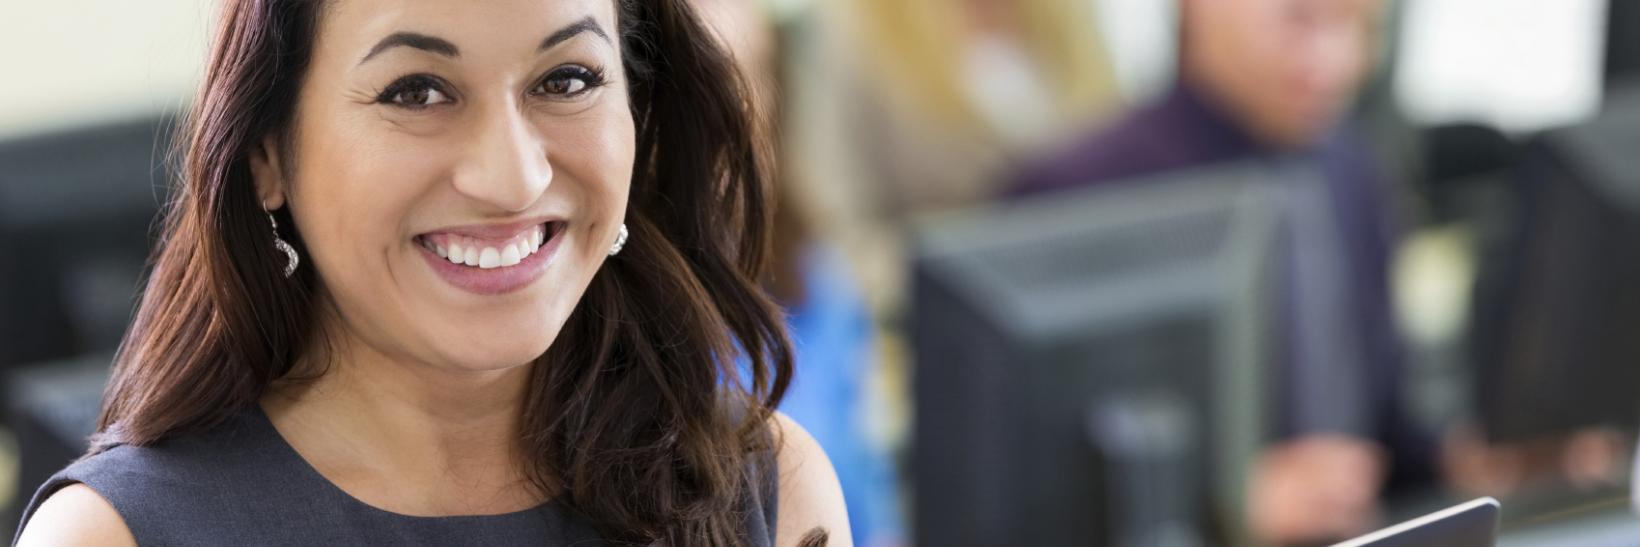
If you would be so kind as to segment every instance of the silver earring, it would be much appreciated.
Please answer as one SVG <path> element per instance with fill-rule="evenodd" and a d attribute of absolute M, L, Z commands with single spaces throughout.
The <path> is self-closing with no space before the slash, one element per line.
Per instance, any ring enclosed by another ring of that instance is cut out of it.
<path fill-rule="evenodd" d="M 610 250 L 607 256 L 615 256 L 622 250 L 628 239 L 629 234 L 627 226 L 623 223 L 619 228 L 617 237 Z"/>
<path fill-rule="evenodd" d="M 271 212 L 265 210 L 271 224 L 274 238 L 274 247 L 285 254 L 287 258 L 287 262 L 283 273 L 286 278 L 291 277 L 296 269 L 300 261 L 296 250 L 287 242 L 280 237 L 277 222 Z"/>

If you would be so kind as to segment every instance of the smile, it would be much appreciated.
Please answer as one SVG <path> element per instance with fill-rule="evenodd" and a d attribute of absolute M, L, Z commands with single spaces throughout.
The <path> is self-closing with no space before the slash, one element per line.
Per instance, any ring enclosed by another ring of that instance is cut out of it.
<path fill-rule="evenodd" d="M 539 251 L 546 239 L 548 224 L 535 225 L 499 244 L 456 234 L 429 234 L 418 237 L 419 244 L 453 264 L 489 269 L 514 266 Z"/>
<path fill-rule="evenodd" d="M 544 274 L 564 240 L 567 222 L 557 220 L 526 224 L 478 225 L 447 229 L 415 236 L 414 242 L 435 274 L 454 287 L 480 295 L 497 295 L 521 289 L 529 285 Z"/>

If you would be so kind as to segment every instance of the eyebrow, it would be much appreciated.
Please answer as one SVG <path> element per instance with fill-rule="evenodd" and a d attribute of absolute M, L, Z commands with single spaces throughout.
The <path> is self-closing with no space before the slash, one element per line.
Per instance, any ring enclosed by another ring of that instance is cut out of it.
<path fill-rule="evenodd" d="M 380 40 L 358 64 L 363 64 L 383 51 L 400 46 L 423 50 L 453 58 L 459 57 L 459 48 L 449 41 L 437 37 L 411 32 L 396 32 Z"/>
<path fill-rule="evenodd" d="M 537 52 L 545 51 L 582 33 L 591 33 L 603 39 L 606 43 L 610 43 L 610 38 L 593 17 L 588 16 L 557 31 L 543 40 L 537 48 Z"/>
<path fill-rule="evenodd" d="M 448 41 L 434 36 L 412 32 L 401 31 L 392 34 L 377 42 L 358 64 L 363 64 L 384 51 L 396 47 L 408 47 L 422 50 L 453 58 L 460 57 L 459 47 Z M 591 33 L 610 43 L 610 38 L 593 17 L 589 16 L 552 33 L 537 46 L 537 52 L 546 51 L 580 34 Z"/>

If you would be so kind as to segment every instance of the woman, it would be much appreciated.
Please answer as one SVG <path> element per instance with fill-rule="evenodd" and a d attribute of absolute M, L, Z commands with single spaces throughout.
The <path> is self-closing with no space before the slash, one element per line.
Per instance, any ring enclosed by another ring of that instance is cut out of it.
<path fill-rule="evenodd" d="M 758 143 L 738 76 L 682 0 L 512 0 L 468 3 L 400 0 L 244 0 L 227 2 L 182 147 L 184 162 L 144 297 L 119 354 L 90 454 L 44 484 L 25 513 L 20 545 L 205 544 L 578 544 L 585 542 L 740 545 L 848 543 L 848 526 L 832 467 L 809 435 L 772 411 L 790 379 L 791 357 L 776 308 L 756 286 L 771 216 Z M 733 364 L 739 354 L 750 362 L 748 379 Z"/>

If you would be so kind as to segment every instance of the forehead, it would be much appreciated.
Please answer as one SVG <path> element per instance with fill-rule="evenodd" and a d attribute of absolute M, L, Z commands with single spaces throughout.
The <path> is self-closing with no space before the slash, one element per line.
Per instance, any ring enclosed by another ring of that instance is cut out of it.
<path fill-rule="evenodd" d="M 616 23 L 615 0 L 329 0 L 320 19 L 317 31 L 316 54 L 362 55 L 378 40 L 393 33 L 406 31 L 434 35 L 457 44 L 465 58 L 470 50 L 478 55 L 491 54 L 524 55 L 533 53 L 535 45 L 544 37 L 565 26 L 590 17 L 613 37 Z"/>

